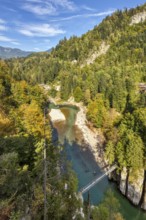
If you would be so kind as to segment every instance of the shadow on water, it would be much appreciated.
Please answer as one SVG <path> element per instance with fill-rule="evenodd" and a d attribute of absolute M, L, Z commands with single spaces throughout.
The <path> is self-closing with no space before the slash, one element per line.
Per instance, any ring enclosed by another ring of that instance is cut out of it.
<path fill-rule="evenodd" d="M 79 188 L 79 190 L 93 180 L 96 176 L 100 176 L 103 172 L 102 171 L 97 164 L 91 152 L 88 148 L 81 146 L 74 141 L 70 144 L 66 139 L 64 143 L 65 150 L 67 157 L 67 159 L 71 161 L 72 165 L 73 168 L 77 175 L 79 182 L 78 190 Z M 102 200 L 104 192 L 105 192 L 108 186 L 108 182 L 107 178 L 105 178 L 90 190 L 91 204 L 98 204 Z M 84 198 L 85 199 L 87 199 L 88 193 L 85 193 Z"/>
<path fill-rule="evenodd" d="M 59 137 L 57 129 L 56 129 L 51 121 L 50 120 L 50 125 L 52 132 L 52 141 L 53 145 L 58 146 Z"/>
<path fill-rule="evenodd" d="M 56 122 L 52 124 L 54 140 L 58 140 L 63 147 L 64 147 L 66 156 L 69 161 L 71 161 L 72 167 L 73 169 L 76 173 L 79 183 L 78 189 L 80 189 L 85 186 L 90 182 L 97 176 L 100 176 L 102 173 L 102 171 L 95 160 L 94 157 L 91 152 L 90 149 L 85 146 L 79 144 L 77 141 L 80 137 L 76 138 L 76 135 L 80 134 L 76 131 L 77 127 L 75 125 L 74 127 L 75 117 L 78 110 L 76 108 L 72 108 L 72 106 L 63 106 L 62 108 L 62 112 L 64 113 L 67 118 L 66 117 L 66 122 Z M 121 207 L 121 212 L 123 215 L 125 220 L 146 220 L 146 216 L 145 212 L 144 212 L 130 204 L 127 199 L 126 200 L 124 196 L 122 196 L 117 187 L 117 185 L 112 182 L 108 181 L 108 177 L 105 177 L 102 181 L 97 184 L 91 189 L 90 190 L 90 194 L 91 204 L 99 204 L 102 200 L 106 191 L 109 189 L 112 189 L 114 193 L 116 198 L 119 200 Z M 84 198 L 86 201 L 89 193 L 85 193 Z"/>

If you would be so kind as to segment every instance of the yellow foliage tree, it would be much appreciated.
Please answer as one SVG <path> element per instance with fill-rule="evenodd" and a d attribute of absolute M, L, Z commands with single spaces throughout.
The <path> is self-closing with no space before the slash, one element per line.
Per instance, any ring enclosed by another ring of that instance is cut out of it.
<path fill-rule="evenodd" d="M 33 100 L 30 105 L 26 104 L 21 105 L 19 109 L 20 114 L 22 114 L 22 123 L 27 132 L 27 133 L 31 134 L 36 137 L 43 138 L 44 136 L 44 116 L 41 109 L 38 105 L 36 101 Z M 51 133 L 50 130 L 49 123 L 45 122 L 48 124 L 46 131 L 46 136 L 49 140 L 50 138 Z"/>
<path fill-rule="evenodd" d="M 5 114 L 2 110 L 1 108 L 0 111 L 0 136 L 4 136 L 9 134 L 12 133 L 12 122 Z"/>

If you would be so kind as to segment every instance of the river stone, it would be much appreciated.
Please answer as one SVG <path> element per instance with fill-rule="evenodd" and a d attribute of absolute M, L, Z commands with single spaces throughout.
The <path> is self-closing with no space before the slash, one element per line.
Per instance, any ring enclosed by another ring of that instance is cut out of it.
<path fill-rule="evenodd" d="M 127 175 L 127 171 L 126 167 L 124 167 L 121 173 L 120 187 L 120 191 L 121 191 L 124 196 L 126 192 L 126 181 Z"/>
<path fill-rule="evenodd" d="M 140 201 L 142 194 L 143 187 L 144 175 L 144 170 L 142 169 L 140 170 L 139 170 L 137 175 L 134 178 L 133 180 L 132 177 L 133 179 L 133 174 L 134 173 L 130 172 L 128 182 L 128 187 L 127 196 L 130 201 L 135 205 L 138 205 Z"/>
<path fill-rule="evenodd" d="M 60 109 L 51 109 L 51 112 L 50 110 L 49 115 L 51 119 L 51 121 L 65 121 L 66 119 L 64 115 L 61 111 Z"/>

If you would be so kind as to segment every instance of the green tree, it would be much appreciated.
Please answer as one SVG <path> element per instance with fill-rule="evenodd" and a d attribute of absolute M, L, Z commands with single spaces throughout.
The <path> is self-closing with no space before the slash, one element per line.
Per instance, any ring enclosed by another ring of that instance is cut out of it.
<path fill-rule="evenodd" d="M 126 155 L 127 166 L 130 167 L 132 167 L 134 169 L 139 169 L 143 167 L 143 159 L 144 159 L 143 157 L 144 153 L 143 155 L 144 146 L 142 141 L 140 137 L 132 132 L 129 132 L 128 130 L 127 138 Z"/>
<path fill-rule="evenodd" d="M 94 125 L 94 126 L 98 128 L 102 126 L 105 120 L 107 115 L 107 111 L 104 103 L 103 96 L 100 94 L 98 94 L 95 99 L 95 100 L 90 102 L 88 106 L 87 117 Z"/>
<path fill-rule="evenodd" d="M 83 97 L 83 93 L 80 87 L 76 87 L 74 91 L 74 97 L 76 102 L 80 102 L 81 101 Z"/>
<path fill-rule="evenodd" d="M 123 218 L 121 214 L 119 212 L 120 205 L 118 200 L 115 197 L 112 191 L 110 190 L 108 191 L 107 191 L 104 198 L 102 203 L 97 207 L 94 208 L 92 212 L 93 220 L 119 220 L 117 219 L 123 220 Z"/>
<path fill-rule="evenodd" d="M 111 142 L 113 141 L 109 141 L 106 146 L 106 149 L 105 156 L 109 163 L 109 164 L 113 164 L 113 163 L 115 160 L 115 147 L 113 143 Z"/>

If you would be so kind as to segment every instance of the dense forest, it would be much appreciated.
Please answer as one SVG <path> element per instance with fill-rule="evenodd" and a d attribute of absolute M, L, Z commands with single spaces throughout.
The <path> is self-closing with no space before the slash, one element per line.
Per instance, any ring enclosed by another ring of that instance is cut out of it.
<path fill-rule="evenodd" d="M 137 14 L 140 14 L 146 10 L 146 4 L 133 9 L 121 11 L 117 11 L 112 15 L 105 18 L 103 22 L 90 31 L 79 38 L 74 36 L 67 40 L 66 38 L 60 41 L 58 45 L 54 48 L 50 54 L 46 53 L 34 54 L 27 58 L 15 59 L 7 61 L 10 71 L 10 75 L 17 80 L 26 80 L 29 84 L 46 83 L 53 86 L 49 94 L 56 96 L 57 92 L 54 86 L 57 82 L 61 87 L 60 95 L 61 99 L 66 100 L 72 95 L 78 103 L 82 101 L 88 108 L 87 116 L 96 128 L 103 128 L 107 138 L 107 155 L 110 154 L 111 160 L 111 164 L 115 159 L 118 163 L 120 168 L 124 166 L 130 167 L 144 166 L 145 150 L 145 131 L 146 93 L 140 91 L 139 85 L 146 82 L 146 21 L 142 21 L 136 24 L 132 24 L 132 17 Z M 94 54 L 98 54 L 102 45 L 109 45 L 107 52 L 100 55 L 88 66 L 86 61 Z M 110 116 L 112 108 L 120 115 L 119 119 L 115 122 Z M 135 149 L 136 153 L 135 161 L 131 161 L 131 157 L 130 148 Z M 115 129 L 117 134 L 113 142 L 113 134 L 115 137 Z M 128 152 L 125 159 L 125 151 Z M 126 133 L 130 137 L 125 137 Z M 131 145 L 134 141 L 135 146 Z M 140 146 L 138 150 L 136 146 Z"/>
<path fill-rule="evenodd" d="M 141 169 L 146 169 L 145 159 L 146 155 L 146 92 L 140 89 L 140 83 L 146 83 L 146 21 L 142 21 L 136 24 L 131 23 L 132 17 L 136 14 L 146 11 L 146 4 L 133 9 L 121 11 L 117 11 L 112 15 L 105 18 L 103 22 L 90 31 L 79 38 L 74 36 L 69 39 L 64 38 L 49 54 L 47 52 L 29 55 L 27 58 L 12 59 L 5 61 L 0 61 L 0 155 L 0 219 L 19 219 L 26 211 L 30 212 L 34 219 L 41 219 L 43 215 L 43 157 L 44 135 L 44 120 L 43 109 L 48 105 L 46 96 L 41 88 L 38 84 L 47 84 L 52 87 L 48 95 L 55 97 L 59 97 L 63 100 L 68 100 L 72 95 L 77 103 L 81 101 L 87 106 L 87 119 L 92 122 L 93 126 L 101 129 L 105 137 L 105 156 L 110 164 L 117 163 L 119 172 L 125 167 L 134 173 Z M 46 113 L 46 131 L 48 161 L 47 165 L 49 170 L 47 180 L 48 215 L 53 219 L 72 219 L 77 209 L 81 208 L 81 203 L 74 194 L 77 190 L 77 180 L 74 174 L 71 170 L 70 166 L 66 165 L 66 171 L 62 172 L 60 169 L 61 164 L 60 149 L 56 147 L 52 141 L 52 132 L 50 124 Z M 99 208 L 94 209 L 92 215 L 94 219 L 123 219 L 116 208 L 111 217 L 109 200 L 117 203 L 109 191 Z M 60 92 L 55 89 L 55 84 L 60 85 Z M 76 219 L 83 219 L 79 213 Z M 102 52 L 107 45 L 107 51 Z M 94 55 L 95 59 L 88 61 Z M 65 189 L 65 184 L 69 186 Z M 119 207 L 116 203 L 115 207 Z"/>
<path fill-rule="evenodd" d="M 44 107 L 47 107 L 47 99 L 39 86 L 29 86 L 26 81 L 16 81 L 9 76 L 9 70 L 6 64 L 2 60 L 0 63 L 0 220 L 9 219 L 18 219 L 30 212 L 33 219 L 41 219 L 43 215 L 44 200 L 43 179 L 43 170 L 44 162 L 43 158 L 44 138 L 44 117 L 43 113 Z M 47 191 L 48 215 L 52 219 L 70 219 L 74 214 L 77 207 L 80 207 L 80 201 L 78 201 L 74 193 L 77 188 L 77 180 L 73 172 L 71 171 L 69 166 L 66 166 L 66 172 L 61 172 L 60 167 L 62 162 L 59 154 L 60 149 L 53 145 L 52 138 L 52 133 L 49 121 L 46 113 L 46 131 L 45 133 L 47 149 Z M 67 183 L 68 187 L 65 191 L 64 185 Z M 68 199 L 70 194 L 72 199 Z"/>
<path fill-rule="evenodd" d="M 39 220 L 43 218 L 44 214 L 44 159 L 43 155 L 44 147 L 44 143 L 46 143 L 47 157 L 46 163 L 47 167 L 46 190 L 47 200 L 46 206 L 48 219 L 68 220 L 74 217 L 79 220 L 84 219 L 79 210 L 84 207 L 77 195 L 77 187 L 78 185 L 76 176 L 65 158 L 65 155 L 60 154 L 61 149 L 53 139 L 51 125 L 47 113 L 47 112 L 43 110 L 48 108 L 48 104 L 47 97 L 41 87 L 37 85 L 34 86 L 30 85 L 25 81 L 17 81 L 9 76 L 9 68 L 4 61 L 0 61 L 0 219 L 5 220 L 9 219 L 14 220 L 18 220 L 23 217 L 31 216 L 32 219 Z M 108 220 L 110 215 L 114 220 L 123 219 L 119 211 L 119 203 L 111 191 L 108 191 L 103 202 L 97 210 L 97 208 L 93 209 L 91 214 L 95 220 L 98 218 L 99 220 L 103 218 Z M 88 203 L 84 204 L 85 215 L 88 215 Z M 114 210 L 111 214 L 111 203 Z M 44 114 L 45 114 L 46 121 L 44 125 Z"/>

